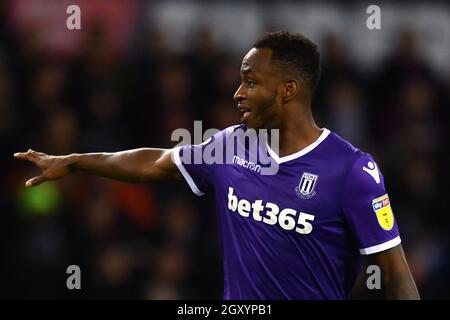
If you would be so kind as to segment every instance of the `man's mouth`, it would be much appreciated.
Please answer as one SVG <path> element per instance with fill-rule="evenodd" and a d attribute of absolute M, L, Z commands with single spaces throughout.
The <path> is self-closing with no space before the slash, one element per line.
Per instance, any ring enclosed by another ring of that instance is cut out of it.
<path fill-rule="evenodd" d="M 238 106 L 239 111 L 244 113 L 241 119 L 242 124 L 243 123 L 246 123 L 247 120 L 250 115 L 251 111 L 251 109 L 241 104 L 238 104 L 237 108 Z"/>

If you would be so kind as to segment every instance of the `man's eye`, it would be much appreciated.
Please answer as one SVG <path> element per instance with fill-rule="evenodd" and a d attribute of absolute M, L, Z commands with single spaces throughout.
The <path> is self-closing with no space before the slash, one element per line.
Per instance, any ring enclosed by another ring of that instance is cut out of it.
<path fill-rule="evenodd" d="M 255 83 L 253 81 L 249 80 L 247 80 L 247 83 L 249 87 L 252 87 Z"/>

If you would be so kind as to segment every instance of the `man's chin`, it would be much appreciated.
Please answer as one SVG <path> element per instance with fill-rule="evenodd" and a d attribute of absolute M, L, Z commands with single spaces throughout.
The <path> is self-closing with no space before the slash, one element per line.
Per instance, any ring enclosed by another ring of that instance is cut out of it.
<path fill-rule="evenodd" d="M 246 120 L 242 119 L 241 120 L 241 124 L 243 124 L 248 128 L 253 129 L 257 129 L 256 126 L 253 125 L 252 122 L 245 119 Z"/>
<path fill-rule="evenodd" d="M 247 126 L 248 128 L 252 128 L 251 124 L 251 120 L 250 122 L 247 120 L 249 119 L 243 116 L 240 120 L 241 124 L 243 124 Z"/>
<path fill-rule="evenodd" d="M 264 126 L 257 123 L 255 123 L 254 119 L 253 119 L 249 117 L 242 117 L 240 122 L 245 125 L 246 125 L 247 128 L 256 130 L 263 129 L 264 127 Z"/>
<path fill-rule="evenodd" d="M 250 123 L 248 122 L 243 122 L 241 123 L 245 124 L 248 129 L 258 130 L 263 129 L 265 129 L 261 126 L 258 126 Z"/>

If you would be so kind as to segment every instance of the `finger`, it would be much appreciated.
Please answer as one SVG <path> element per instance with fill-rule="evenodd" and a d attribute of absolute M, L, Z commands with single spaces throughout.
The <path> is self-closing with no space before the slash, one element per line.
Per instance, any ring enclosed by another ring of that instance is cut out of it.
<path fill-rule="evenodd" d="M 35 163 L 36 160 L 39 160 L 36 157 L 28 153 L 15 153 L 14 156 L 16 159 L 23 160 L 31 161 L 31 162 Z"/>
<path fill-rule="evenodd" d="M 18 159 L 24 159 L 26 154 L 28 153 L 20 152 L 16 152 L 18 153 L 14 153 L 14 157 Z"/>
<path fill-rule="evenodd" d="M 36 150 L 29 149 L 27 153 L 33 160 L 33 158 L 35 159 L 39 159 L 44 156 L 45 156 L 45 154 L 40 152 L 34 151 Z"/>
<path fill-rule="evenodd" d="M 44 173 L 41 175 L 28 180 L 25 184 L 26 187 L 33 187 L 38 185 L 47 180 L 47 179 Z"/>
<path fill-rule="evenodd" d="M 39 152 L 29 149 L 28 151 L 24 153 L 24 152 L 15 153 L 14 156 L 17 159 L 30 161 L 34 163 L 39 160 L 40 160 L 41 157 L 45 155 Z"/>

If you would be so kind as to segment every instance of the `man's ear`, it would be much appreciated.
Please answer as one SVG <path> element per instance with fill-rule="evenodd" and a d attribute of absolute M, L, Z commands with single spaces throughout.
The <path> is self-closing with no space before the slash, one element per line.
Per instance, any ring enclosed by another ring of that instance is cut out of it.
<path fill-rule="evenodd" d="M 291 80 L 289 80 L 285 83 L 283 95 L 283 102 L 286 103 L 287 103 L 293 100 L 298 93 L 299 87 L 299 83 L 297 80 L 293 79 Z"/>

